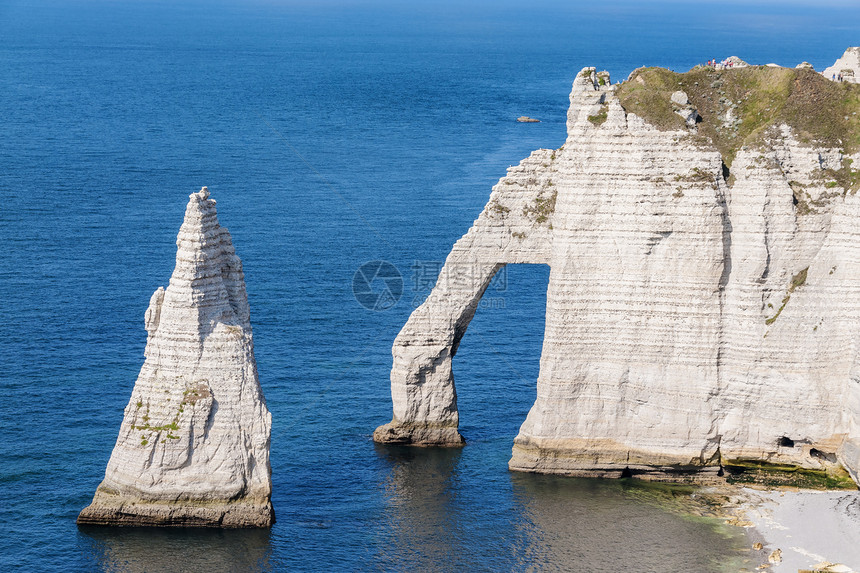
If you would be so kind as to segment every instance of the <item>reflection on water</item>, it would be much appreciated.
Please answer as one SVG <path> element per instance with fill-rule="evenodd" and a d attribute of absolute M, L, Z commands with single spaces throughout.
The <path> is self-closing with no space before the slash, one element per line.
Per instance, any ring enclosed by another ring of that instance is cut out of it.
<path fill-rule="evenodd" d="M 383 568 L 403 568 L 408 563 L 413 570 L 437 569 L 441 564 L 462 562 L 472 541 L 464 538 L 459 521 L 459 506 L 456 502 L 458 477 L 457 468 L 462 452 L 461 448 L 420 448 L 376 445 L 377 453 L 390 462 L 390 470 L 382 484 L 383 493 L 389 506 L 386 512 L 387 522 L 382 526 L 390 538 L 381 544 L 382 550 L 376 559 Z"/>
<path fill-rule="evenodd" d="M 80 536 L 91 553 L 85 561 L 96 565 L 99 571 L 122 573 L 136 573 L 169 571 L 226 573 L 273 570 L 270 560 L 270 533 L 269 529 L 235 530 L 133 528 L 89 527 L 79 527 Z"/>
<path fill-rule="evenodd" d="M 386 523 L 380 524 L 375 565 L 385 570 L 422 570 L 445 571 L 465 570 L 620 571 L 737 571 L 741 565 L 745 538 L 742 530 L 726 526 L 715 520 L 692 517 L 679 511 L 691 490 L 624 480 L 596 480 L 514 473 L 486 476 L 489 480 L 506 481 L 508 495 L 499 496 L 499 483 L 491 484 L 480 493 L 467 485 L 479 476 L 471 475 L 468 452 L 458 449 L 426 449 L 377 446 L 377 453 L 389 463 L 381 484 L 387 504 Z"/>

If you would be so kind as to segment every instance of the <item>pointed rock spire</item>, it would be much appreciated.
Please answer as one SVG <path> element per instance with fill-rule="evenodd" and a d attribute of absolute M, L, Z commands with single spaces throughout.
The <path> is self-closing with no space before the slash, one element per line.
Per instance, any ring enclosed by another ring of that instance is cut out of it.
<path fill-rule="evenodd" d="M 266 527 L 275 521 L 270 499 L 271 487 L 269 455 L 271 420 L 258 380 L 242 265 L 233 248 L 229 232 L 219 225 L 214 201 L 206 187 L 191 195 L 177 239 L 176 265 L 167 289 L 156 289 L 145 315 L 145 327 L 148 333 L 145 360 L 133 390 L 104 479 L 97 490 L 93 502 L 79 514 L 78 524 L 228 527 Z"/>

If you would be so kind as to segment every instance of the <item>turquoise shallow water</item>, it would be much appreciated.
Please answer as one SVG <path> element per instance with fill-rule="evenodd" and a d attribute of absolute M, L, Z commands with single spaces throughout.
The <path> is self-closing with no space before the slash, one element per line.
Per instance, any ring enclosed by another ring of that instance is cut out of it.
<path fill-rule="evenodd" d="M 139 2 L 10 1 L 0 4 L 0 423 L 0 570 L 53 571 L 453 570 L 710 571 L 733 559 L 742 540 L 733 532 L 671 514 L 631 484 L 511 474 L 506 469 L 511 443 L 532 402 L 539 363 L 548 268 L 513 266 L 474 319 L 455 361 L 463 433 L 470 442 L 461 452 L 375 447 L 370 432 L 391 417 L 388 379 L 391 341 L 425 291 L 424 276 L 476 218 L 499 176 L 533 149 L 562 144 L 570 82 L 585 64 L 608 69 L 618 80 L 643 63 L 683 70 L 708 59 L 736 54 L 752 62 L 793 65 L 807 59 L 821 70 L 856 41 L 857 8 L 763 4 L 724 5 L 467 2 Z M 208 184 L 244 263 L 261 380 L 274 421 L 272 441 L 273 498 L 279 521 L 271 531 L 235 532 L 78 529 L 73 522 L 101 479 L 143 356 L 143 314 L 152 291 L 168 282 L 187 195 Z M 373 313 L 358 304 L 352 294 L 353 274 L 362 262 L 388 260 L 404 275 L 404 295 L 392 309 Z M 513 119 L 524 114 L 544 120 L 538 124 L 518 124 Z"/>

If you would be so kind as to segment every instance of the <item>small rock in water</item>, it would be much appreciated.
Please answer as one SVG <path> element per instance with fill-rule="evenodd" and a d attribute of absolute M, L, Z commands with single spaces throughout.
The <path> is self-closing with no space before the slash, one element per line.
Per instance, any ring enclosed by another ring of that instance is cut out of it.
<path fill-rule="evenodd" d="M 521 116 L 517 118 L 518 123 L 519 122 L 531 123 L 534 122 L 540 122 L 540 120 L 526 116 Z"/>
<path fill-rule="evenodd" d="M 752 545 L 753 550 L 760 551 L 763 547 L 762 543 L 758 542 L 757 542 Z"/>

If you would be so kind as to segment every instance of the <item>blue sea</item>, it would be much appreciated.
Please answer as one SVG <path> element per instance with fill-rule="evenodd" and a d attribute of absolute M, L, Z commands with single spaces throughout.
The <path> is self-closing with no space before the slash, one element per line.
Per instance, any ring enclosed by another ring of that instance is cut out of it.
<path fill-rule="evenodd" d="M 616 81 L 645 64 L 682 71 L 710 59 L 736 55 L 750 62 L 794 66 L 805 59 L 821 70 L 859 41 L 857 3 L 728 2 L 710 3 L 447 1 L 239 1 L 0 0 L 0 571 L 722 571 L 743 565 L 744 534 L 715 521 L 684 515 L 650 489 L 627 481 L 584 480 L 513 473 L 506 470 L 513 438 L 534 399 L 543 331 L 548 267 L 514 265 L 487 294 L 454 361 L 465 449 L 446 450 L 375 446 L 372 429 L 391 419 L 389 380 L 392 340 L 427 290 L 451 246 L 472 224 L 504 170 L 538 148 L 563 144 L 570 83 L 583 66 L 609 70 Z M 276 526 L 263 532 L 78 528 L 74 521 L 100 482 L 144 355 L 144 311 L 154 289 L 168 284 L 187 195 L 208 185 L 245 268 L 260 379 L 273 419 L 271 455 Z M 354 273 L 367 261 L 387 261 L 401 273 L 404 290 L 394 305 L 367 309 L 353 296 Z M 519 115 L 537 117 L 542 123 L 517 124 Z"/>

